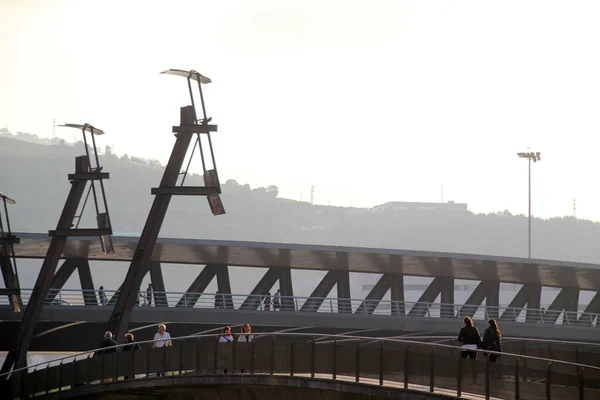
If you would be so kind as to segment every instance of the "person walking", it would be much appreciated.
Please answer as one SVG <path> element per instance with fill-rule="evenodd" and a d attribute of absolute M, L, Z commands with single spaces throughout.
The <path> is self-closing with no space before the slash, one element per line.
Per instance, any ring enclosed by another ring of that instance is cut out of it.
<path fill-rule="evenodd" d="M 123 353 L 124 352 L 132 352 L 134 351 L 141 350 L 141 346 L 134 341 L 134 336 L 133 334 L 129 332 L 125 334 L 125 344 L 122 348 Z M 125 380 L 129 379 L 129 375 L 125 375 L 124 378 Z M 134 376 L 133 375 L 132 379 L 136 377 Z"/>
<path fill-rule="evenodd" d="M 115 353 L 117 352 L 117 347 L 116 349 L 117 344 L 112 338 L 112 333 L 109 331 L 105 332 L 103 341 L 101 342 L 100 349 L 95 352 L 94 356 L 102 356 Z M 103 383 L 109 383 L 113 381 L 113 377 L 104 377 Z M 104 362 L 103 360 L 100 361 Z"/>
<path fill-rule="evenodd" d="M 273 304 L 274 311 L 279 311 L 281 308 L 281 296 L 280 289 L 278 289 L 274 295 L 273 298 L 274 299 Z"/>
<path fill-rule="evenodd" d="M 147 304 L 150 308 L 152 306 L 153 296 L 153 288 L 151 283 L 150 282 L 146 290 L 146 296 Z"/>
<path fill-rule="evenodd" d="M 219 339 L 219 343 L 233 343 L 234 339 L 231 333 L 231 327 L 229 326 L 225 326 L 227 327 L 224 327 L 221 335 Z M 225 356 L 228 360 L 231 349 L 230 350 L 228 345 L 228 349 L 227 354 L 222 354 L 225 352 L 221 352 L 221 357 Z M 222 373 L 227 374 L 228 373 L 228 369 L 224 368 Z M 223 359 L 221 363 L 221 364 L 225 364 L 226 361 Z"/>
<path fill-rule="evenodd" d="M 263 309 L 266 311 L 270 311 L 271 299 L 271 293 L 269 292 L 265 295 L 263 303 Z"/>
<path fill-rule="evenodd" d="M 484 332 L 483 341 L 483 349 L 492 351 L 497 352 L 502 352 L 502 336 L 497 323 L 495 319 L 489 319 L 488 322 L 489 325 Z M 501 355 L 496 354 L 492 354 L 484 353 L 490 362 L 495 363 Z"/>
<path fill-rule="evenodd" d="M 460 331 L 458 337 L 458 342 L 462 344 L 461 355 L 463 359 L 477 360 L 477 352 L 476 350 L 482 347 L 482 340 L 479 331 L 474 325 L 472 320 L 468 315 L 463 319 L 465 326 Z M 477 380 L 477 376 L 476 363 L 471 363 L 472 382 L 475 384 Z"/>
<path fill-rule="evenodd" d="M 161 323 L 158 327 L 158 332 L 155 334 L 153 343 L 152 344 L 152 348 L 172 347 L 172 343 L 170 334 L 166 330 L 166 325 Z M 159 377 L 164 376 L 165 371 L 157 372 L 156 376 Z"/>
<path fill-rule="evenodd" d="M 106 294 L 103 286 L 100 286 L 98 292 L 99 290 L 99 295 L 100 303 L 102 306 L 106 306 L 108 302 Z"/>
<path fill-rule="evenodd" d="M 248 343 L 253 342 L 255 336 L 251 334 L 252 330 L 250 324 L 244 324 L 241 330 L 241 333 L 238 338 L 238 343 Z M 245 372 L 245 368 L 241 368 L 241 373 Z"/>

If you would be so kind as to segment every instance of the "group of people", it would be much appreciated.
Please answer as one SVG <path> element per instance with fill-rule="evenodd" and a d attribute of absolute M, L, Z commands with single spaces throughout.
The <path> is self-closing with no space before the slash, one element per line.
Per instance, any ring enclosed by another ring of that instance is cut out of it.
<path fill-rule="evenodd" d="M 491 362 L 496 362 L 501 355 L 497 354 L 502 352 L 502 336 L 497 323 L 495 319 L 488 319 L 488 326 L 484 332 L 483 338 L 480 334 L 479 330 L 475 327 L 472 319 L 468 316 L 464 318 L 464 326 L 460 331 L 458 338 L 458 342 L 462 344 L 461 357 L 465 359 L 470 358 L 468 359 L 477 360 L 477 349 L 487 350 L 496 353 L 491 353 L 483 352 L 484 356 Z"/>

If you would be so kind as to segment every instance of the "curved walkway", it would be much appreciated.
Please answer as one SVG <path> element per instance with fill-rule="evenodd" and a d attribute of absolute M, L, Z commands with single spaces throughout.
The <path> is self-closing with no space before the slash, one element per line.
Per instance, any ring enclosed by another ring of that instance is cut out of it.
<path fill-rule="evenodd" d="M 236 382 L 238 389 L 252 390 L 266 384 L 270 387 L 317 389 L 326 391 L 356 393 L 359 399 L 373 393 L 374 398 L 384 397 L 402 399 L 447 398 L 451 396 L 477 399 L 481 396 L 504 398 L 542 399 L 552 396 L 556 398 L 597 398 L 600 394 L 600 368 L 579 364 L 503 352 L 499 363 L 489 363 L 481 353 L 476 361 L 461 359 L 459 347 L 407 340 L 338 335 L 281 334 L 255 335 L 251 343 L 234 342 L 220 343 L 221 335 L 202 335 L 174 338 L 172 347 L 152 348 L 150 342 L 139 342 L 146 347 L 137 351 L 122 351 L 123 345 L 115 346 L 116 352 L 108 354 L 104 348 L 0 375 L 1 398 L 23 399 L 41 395 L 51 395 L 56 398 L 76 398 L 92 395 L 114 397 L 118 394 L 126 395 L 160 393 L 168 386 L 168 394 L 175 396 L 175 387 L 223 391 L 225 384 Z M 178 399 L 195 397 L 171 397 Z"/>

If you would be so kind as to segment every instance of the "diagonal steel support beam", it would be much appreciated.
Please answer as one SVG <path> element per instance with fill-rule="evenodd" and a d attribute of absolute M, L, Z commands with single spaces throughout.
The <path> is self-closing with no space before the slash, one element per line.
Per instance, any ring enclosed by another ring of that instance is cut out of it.
<path fill-rule="evenodd" d="M 391 276 L 392 281 L 391 284 L 391 291 L 392 309 L 391 311 L 392 315 L 406 315 L 405 299 L 404 294 L 404 276 L 401 274 L 395 274 Z"/>
<path fill-rule="evenodd" d="M 535 284 L 524 284 L 506 309 L 502 314 L 500 318 L 502 320 L 514 320 L 526 306 L 526 322 L 536 322 L 541 320 L 541 315 L 539 314 L 541 295 L 541 285 Z"/>
<path fill-rule="evenodd" d="M 66 259 L 58 269 L 54 275 L 50 284 L 50 289 L 47 297 L 45 303 L 47 305 L 53 302 L 60 291 L 64 286 L 73 273 L 78 267 L 78 261 L 74 259 Z"/>
<path fill-rule="evenodd" d="M 13 366 L 20 368 L 26 366 L 26 356 L 45 301 L 49 291 L 51 282 L 67 239 L 67 236 L 53 236 L 50 242 L 47 253 L 39 273 L 32 293 L 19 326 L 19 330 L 12 347 L 5 360 L 0 373 L 8 373 Z M 71 188 L 57 226 L 57 230 L 70 229 L 85 189 L 87 181 L 82 180 L 71 181 Z M 90 171 L 89 158 L 82 156 L 76 158 L 76 173 L 82 173 Z"/>
<path fill-rule="evenodd" d="M 178 302 L 175 307 L 194 307 L 201 295 L 206 289 L 210 283 L 217 273 L 217 266 L 214 264 L 207 264 L 198 275 L 189 287 L 186 292 Z"/>
<path fill-rule="evenodd" d="M 442 317 L 454 317 L 454 279 L 451 277 L 436 277 L 426 289 L 417 302 L 412 308 L 408 314 L 410 316 L 418 316 L 423 317 L 427 315 L 430 306 L 441 293 L 441 304 L 442 304 L 440 312 Z"/>
<path fill-rule="evenodd" d="M 380 278 L 357 309 L 355 313 L 358 314 L 372 314 L 379 304 L 389 289 L 391 288 L 392 284 L 393 274 L 383 274 Z"/>
<path fill-rule="evenodd" d="M 308 299 L 305 302 L 299 311 L 317 312 L 325 299 L 329 294 L 333 288 L 337 283 L 340 277 L 340 271 L 331 270 L 327 272 L 327 273 L 319 283 Z"/>
<path fill-rule="evenodd" d="M 273 267 L 268 269 L 261 279 L 240 307 L 240 309 L 251 309 L 255 310 L 259 308 L 261 299 L 263 295 L 270 291 L 279 278 L 280 274 L 278 268 Z"/>
<path fill-rule="evenodd" d="M 543 318 L 543 323 L 555 324 L 563 310 L 566 311 L 576 319 L 579 297 L 579 288 L 563 288 L 548 308 L 544 313 Z M 568 319 L 569 315 L 565 318 Z"/>
<path fill-rule="evenodd" d="M 150 279 L 152 284 L 153 290 L 153 294 L 155 306 L 160 307 L 167 307 L 168 305 L 165 286 L 164 283 L 161 265 L 159 261 L 152 260 L 149 261 Z"/>
<path fill-rule="evenodd" d="M 481 281 L 459 311 L 459 316 L 468 316 L 473 317 L 485 299 L 486 301 L 486 306 L 490 307 L 487 315 L 491 318 L 498 318 L 498 310 L 497 310 L 499 299 L 499 281 Z"/>
<path fill-rule="evenodd" d="M 584 312 L 579 319 L 580 322 L 588 324 L 591 326 L 593 321 L 592 320 L 592 314 L 600 314 L 600 292 L 597 292 L 592 299 L 585 309 Z M 600 327 L 600 323 L 597 323 L 596 327 Z M 597 321 L 600 322 L 600 319 Z"/>
<path fill-rule="evenodd" d="M 115 334 L 117 338 L 123 338 L 128 328 L 133 308 L 143 279 L 150 267 L 150 263 L 160 230 L 164 221 L 172 195 L 173 194 L 157 194 L 155 197 L 139 240 L 122 287 L 122 295 L 118 299 L 111 315 L 108 325 L 108 329 Z M 179 175 L 192 138 L 193 133 L 176 133 L 176 141 L 159 186 L 160 188 L 176 186 Z M 180 127 L 195 126 L 195 111 L 193 106 L 181 107 L 180 116 Z"/>

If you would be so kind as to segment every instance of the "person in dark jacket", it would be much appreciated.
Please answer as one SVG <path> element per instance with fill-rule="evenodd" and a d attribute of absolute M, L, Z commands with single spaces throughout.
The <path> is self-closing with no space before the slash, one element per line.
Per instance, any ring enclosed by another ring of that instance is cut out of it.
<path fill-rule="evenodd" d="M 498 352 L 502 352 L 502 336 L 497 323 L 495 319 L 491 319 L 487 321 L 489 325 L 484 332 L 483 341 L 483 349 Z M 494 354 L 490 354 L 484 353 L 490 362 L 496 362 L 500 355 Z"/>
<path fill-rule="evenodd" d="M 462 344 L 461 357 L 465 359 L 468 358 L 475 360 L 477 359 L 477 352 L 473 350 L 475 350 L 482 347 L 482 340 L 479 332 L 477 328 L 475 327 L 471 318 L 467 316 L 464 319 L 465 326 L 461 329 L 458 338 L 458 342 Z"/>
<path fill-rule="evenodd" d="M 125 352 L 140 350 L 141 350 L 141 346 L 134 341 L 134 336 L 132 333 L 129 333 L 125 334 L 125 343 L 122 348 L 122 351 Z M 125 380 L 129 379 L 129 375 L 125 375 L 124 378 Z"/>
<path fill-rule="evenodd" d="M 100 350 L 96 351 L 95 356 L 101 356 L 111 354 L 117 352 L 116 343 L 112 338 L 112 333 L 108 330 L 104 335 L 104 339 L 100 346 Z M 104 383 L 109 383 L 113 381 L 113 377 L 105 377 L 103 380 Z"/>
<path fill-rule="evenodd" d="M 117 352 L 117 347 L 112 347 L 117 345 L 115 341 L 112 338 L 112 334 L 109 330 L 104 334 L 104 338 L 100 346 L 100 350 L 96 351 L 95 355 L 98 356 L 115 353 Z"/>

